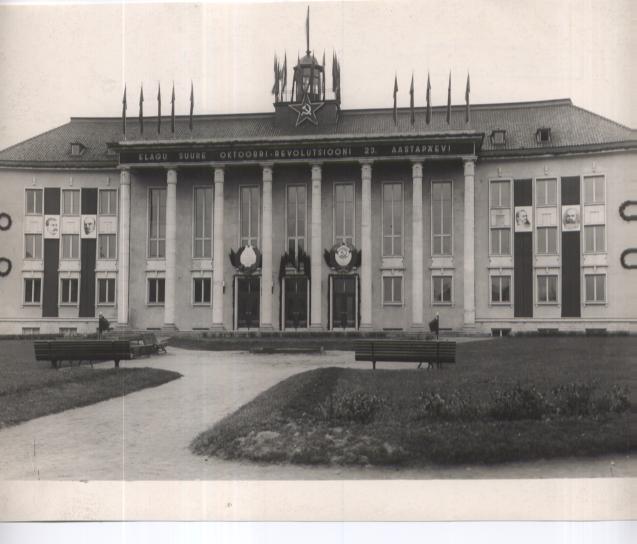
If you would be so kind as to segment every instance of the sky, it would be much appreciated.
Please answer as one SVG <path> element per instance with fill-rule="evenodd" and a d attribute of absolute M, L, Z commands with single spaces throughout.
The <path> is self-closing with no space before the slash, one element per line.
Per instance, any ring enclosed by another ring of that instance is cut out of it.
<path fill-rule="evenodd" d="M 489 103 L 571 98 L 575 104 L 628 126 L 637 127 L 637 112 L 633 97 L 637 82 L 637 64 L 633 59 L 637 46 L 637 1 L 628 0 L 441 0 L 364 2 L 360 1 L 257 3 L 170 3 L 128 2 L 24 5 L 18 1 L 0 1 L 0 149 L 67 122 L 71 116 L 120 116 L 124 83 L 128 90 L 128 116 L 136 116 L 140 84 L 144 85 L 146 115 L 156 114 L 157 85 L 161 84 L 165 114 L 173 81 L 176 89 L 178 114 L 188 114 L 191 80 L 195 91 L 195 114 L 272 111 L 273 55 L 287 53 L 289 66 L 305 48 L 305 11 L 310 4 L 310 45 L 319 60 L 325 49 L 330 75 L 332 50 L 341 60 L 342 108 L 391 107 L 394 76 L 398 76 L 399 107 L 409 107 L 409 81 L 414 74 L 417 107 L 424 105 L 427 73 L 431 76 L 433 104 L 445 104 L 449 71 L 452 77 L 452 103 L 463 104 L 467 72 L 471 74 L 471 103 Z"/>

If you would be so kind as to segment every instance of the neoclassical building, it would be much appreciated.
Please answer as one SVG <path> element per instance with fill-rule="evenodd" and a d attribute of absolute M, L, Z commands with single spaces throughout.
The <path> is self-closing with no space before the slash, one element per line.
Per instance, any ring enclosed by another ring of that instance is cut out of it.
<path fill-rule="evenodd" d="M 333 59 L 330 79 L 325 65 L 308 52 L 292 70 L 276 66 L 273 111 L 254 114 L 80 118 L 0 152 L 0 334 L 93 332 L 100 312 L 121 328 L 144 329 L 236 331 L 425 330 L 430 319 L 439 314 L 441 327 L 498 333 L 504 330 L 637 330 L 637 258 L 627 250 L 637 245 L 637 223 L 630 200 L 637 200 L 637 138 L 634 130 L 577 107 L 568 99 L 519 103 L 354 110 L 341 108 L 339 60 Z"/>

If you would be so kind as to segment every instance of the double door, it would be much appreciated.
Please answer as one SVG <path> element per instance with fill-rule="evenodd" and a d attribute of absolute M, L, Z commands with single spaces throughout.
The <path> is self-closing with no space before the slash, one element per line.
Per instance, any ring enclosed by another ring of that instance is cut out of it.
<path fill-rule="evenodd" d="M 358 276 L 354 275 L 331 276 L 331 301 L 330 316 L 332 329 L 357 329 L 358 304 L 357 288 L 358 282 Z"/>
<path fill-rule="evenodd" d="M 236 329 L 249 329 L 258 328 L 260 323 L 260 276 L 237 276 L 236 281 Z"/>

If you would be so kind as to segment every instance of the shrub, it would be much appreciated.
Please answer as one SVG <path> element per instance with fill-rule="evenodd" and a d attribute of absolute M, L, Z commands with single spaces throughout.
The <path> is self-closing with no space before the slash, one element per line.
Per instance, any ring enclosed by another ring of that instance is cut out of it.
<path fill-rule="evenodd" d="M 554 411 L 557 415 L 572 416 L 579 416 L 588 415 L 592 413 L 594 409 L 593 402 L 593 395 L 597 385 L 593 383 L 588 384 L 574 383 L 569 384 L 561 385 L 553 388 L 552 393 L 554 405 Z"/>
<path fill-rule="evenodd" d="M 458 391 L 454 391 L 448 397 L 443 397 L 439 393 L 425 392 L 421 393 L 418 397 L 418 401 L 416 417 L 421 418 L 439 420 L 451 420 L 474 419 L 480 412 L 480 407 L 474 403 L 471 397 Z"/>
<path fill-rule="evenodd" d="M 497 420 L 508 421 L 522 419 L 541 419 L 549 410 L 549 406 L 543 394 L 533 385 L 525 386 L 518 384 L 510 390 L 497 391 L 492 395 L 491 402 L 488 411 L 489 416 Z"/>
<path fill-rule="evenodd" d="M 320 416 L 325 420 L 329 421 L 336 419 L 366 424 L 372 421 L 377 413 L 387 402 L 381 397 L 364 391 L 348 391 L 343 393 L 331 394 L 318 406 Z"/>

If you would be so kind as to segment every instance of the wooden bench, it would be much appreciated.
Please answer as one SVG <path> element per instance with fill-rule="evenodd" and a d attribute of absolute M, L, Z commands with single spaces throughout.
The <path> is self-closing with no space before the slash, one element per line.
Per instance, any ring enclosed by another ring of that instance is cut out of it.
<path fill-rule="evenodd" d="M 163 339 L 158 341 L 154 333 L 136 332 L 110 332 L 102 337 L 104 338 L 129 341 L 132 354 L 136 357 L 152 355 L 161 351 L 166 354 L 167 340 Z"/>
<path fill-rule="evenodd" d="M 359 340 L 355 342 L 355 361 L 371 361 L 375 370 L 377 362 L 409 362 L 418 363 L 418 369 L 425 362 L 440 368 L 443 363 L 455 363 L 456 343 L 449 341 L 429 341 L 404 339 L 405 340 Z"/>
<path fill-rule="evenodd" d="M 168 344 L 168 339 L 160 339 L 159 341 L 154 333 L 145 333 L 142 335 L 142 339 L 144 346 L 148 346 L 153 348 L 153 353 L 157 353 L 160 352 L 167 353 L 166 349 Z"/>
<path fill-rule="evenodd" d="M 60 340 L 56 341 L 34 341 L 34 348 L 36 360 L 49 360 L 53 368 L 59 368 L 60 361 L 77 362 L 87 361 L 91 362 L 113 360 L 117 369 L 121 360 L 130 360 L 133 356 L 130 346 L 130 342 L 126 340 L 77 340 L 71 341 Z"/>

